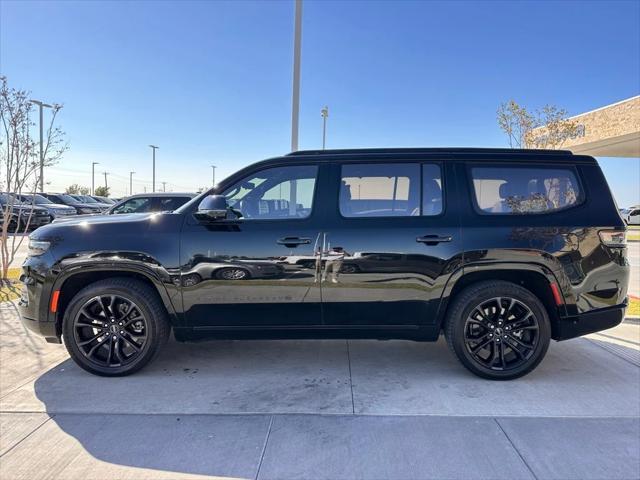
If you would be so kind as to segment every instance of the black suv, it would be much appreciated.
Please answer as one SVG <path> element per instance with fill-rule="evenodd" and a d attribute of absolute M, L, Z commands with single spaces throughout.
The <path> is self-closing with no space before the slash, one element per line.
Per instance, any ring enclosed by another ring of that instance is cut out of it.
<path fill-rule="evenodd" d="M 25 287 L 20 303 L 23 323 L 53 343 L 63 339 L 72 358 L 90 373 L 111 376 L 133 373 L 154 358 L 173 330 L 176 340 L 184 341 L 206 336 L 221 338 L 396 338 L 435 342 L 443 331 L 449 345 L 463 365 L 476 374 L 490 379 L 512 379 L 530 372 L 542 361 L 551 339 L 562 340 L 613 327 L 621 322 L 626 310 L 629 268 L 626 256 L 625 227 L 600 168 L 593 158 L 562 151 L 487 149 L 372 149 L 297 152 L 251 165 L 171 213 L 99 216 L 41 227 L 30 236 L 30 256 L 24 264 L 22 277 Z"/>

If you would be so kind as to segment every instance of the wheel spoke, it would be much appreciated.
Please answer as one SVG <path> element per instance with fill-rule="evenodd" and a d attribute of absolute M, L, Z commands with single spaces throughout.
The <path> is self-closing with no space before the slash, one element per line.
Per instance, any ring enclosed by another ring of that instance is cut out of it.
<path fill-rule="evenodd" d="M 144 320 L 144 317 L 140 315 L 135 317 L 134 317 L 126 321 L 123 326 L 125 328 L 132 324 L 134 322 L 140 320 Z"/>
<path fill-rule="evenodd" d="M 474 346 L 471 351 L 474 355 L 478 352 L 488 344 L 492 342 L 493 340 L 487 334 L 486 336 L 479 339 L 480 343 Z"/>
<path fill-rule="evenodd" d="M 528 361 L 538 342 L 540 326 L 538 320 L 529 307 L 518 299 L 508 296 L 487 299 L 473 308 L 467 318 L 463 330 L 465 347 L 475 362 L 486 368 L 496 370 L 510 370 L 518 368 Z M 522 332 L 527 331 L 524 335 L 514 336 L 514 331 Z M 492 324 L 496 328 L 490 330 Z"/>
<path fill-rule="evenodd" d="M 80 349 L 86 358 L 104 368 L 124 366 L 135 360 L 143 351 L 147 338 L 147 321 L 140 309 L 132 300 L 118 294 L 110 294 L 92 297 L 80 308 L 74 319 L 73 330 L 75 343 Z M 103 329 L 105 322 L 114 327 L 113 320 L 124 323 L 119 328 L 121 333 L 110 331 Z M 139 334 L 126 329 L 136 322 L 141 322 L 136 325 Z"/>
<path fill-rule="evenodd" d="M 78 346 L 82 346 L 87 345 L 96 340 L 101 336 L 104 334 L 101 332 L 98 333 L 92 337 L 77 344 Z"/>

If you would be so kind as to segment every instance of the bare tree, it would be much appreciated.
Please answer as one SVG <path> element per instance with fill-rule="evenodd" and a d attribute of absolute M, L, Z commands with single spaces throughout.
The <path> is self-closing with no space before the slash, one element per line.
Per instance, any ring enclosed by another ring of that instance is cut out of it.
<path fill-rule="evenodd" d="M 39 155 L 36 149 L 37 144 L 30 136 L 30 128 L 35 124 L 29 119 L 33 106 L 29 100 L 29 92 L 9 87 L 6 77 L 0 77 L 0 190 L 17 194 L 35 192 L 39 181 Z M 14 230 L 16 234 L 25 233 L 29 228 L 33 209 L 15 208 L 18 200 L 12 195 L 6 195 L 3 199 L 0 218 L 2 222 L 0 233 L 0 272 L 2 282 L 7 279 L 9 268 L 17 252 L 24 240 L 24 235 L 14 235 L 9 237 L 10 230 Z M 56 117 L 63 106 L 54 105 L 43 143 L 43 152 L 44 166 L 49 166 L 57 162 L 68 148 L 63 130 L 55 126 Z"/>
<path fill-rule="evenodd" d="M 508 138 L 510 147 L 515 148 L 533 148 L 554 149 L 561 148 L 567 139 L 577 136 L 578 122 L 567 118 L 567 111 L 552 105 L 546 105 L 541 109 L 531 112 L 513 100 L 509 101 L 500 105 L 497 111 L 497 121 L 500 128 L 504 131 Z"/>

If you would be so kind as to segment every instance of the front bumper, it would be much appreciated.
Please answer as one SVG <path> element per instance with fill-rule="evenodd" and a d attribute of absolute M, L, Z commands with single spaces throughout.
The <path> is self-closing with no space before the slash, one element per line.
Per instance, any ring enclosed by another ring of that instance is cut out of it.
<path fill-rule="evenodd" d="M 577 315 L 562 318 L 553 326 L 553 339 L 558 340 L 565 340 L 604 330 L 615 327 L 623 321 L 628 305 L 628 298 L 621 304 L 581 313 Z"/>

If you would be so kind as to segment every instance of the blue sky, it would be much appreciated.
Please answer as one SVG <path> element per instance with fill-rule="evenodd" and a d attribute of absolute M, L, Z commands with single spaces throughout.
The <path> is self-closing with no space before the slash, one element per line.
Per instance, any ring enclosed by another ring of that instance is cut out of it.
<path fill-rule="evenodd" d="M 212 163 L 218 165 L 218 179 L 253 161 L 289 151 L 290 130 L 293 3 L 289 1 L 237 2 L 80 2 L 0 0 L 0 70 L 13 85 L 33 91 L 33 97 L 66 105 L 59 118 L 72 147 L 60 164 L 46 173 L 54 191 L 76 181 L 89 185 L 91 161 L 100 161 L 97 171 L 108 170 L 115 195 L 123 195 L 128 187 L 128 171 L 136 170 L 134 189 L 141 191 L 151 177 L 150 142 L 159 145 L 157 180 L 169 182 L 167 189 L 182 190 L 209 184 Z M 506 139 L 494 121 L 497 105 L 512 98 L 533 109 L 552 102 L 576 114 L 640 94 L 640 2 L 591 1 L 543 2 L 355 2 L 306 1 L 304 5 L 300 148 L 315 148 L 321 146 L 321 106 L 329 105 L 328 147 L 407 146 L 506 146 Z M 639 203 L 640 159 L 602 159 L 601 163 L 621 204 Z"/>

